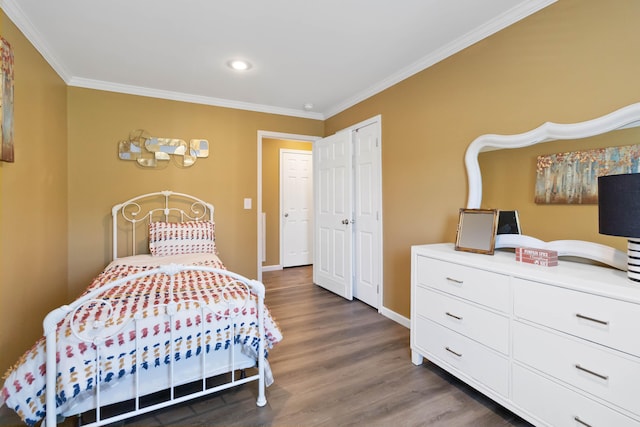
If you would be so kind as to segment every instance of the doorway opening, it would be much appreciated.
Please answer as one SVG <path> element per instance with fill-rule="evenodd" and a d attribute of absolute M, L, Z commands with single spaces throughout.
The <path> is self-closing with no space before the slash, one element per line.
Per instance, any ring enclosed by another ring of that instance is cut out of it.
<path fill-rule="evenodd" d="M 261 282 L 267 255 L 265 232 L 267 227 L 264 214 L 265 198 L 263 175 L 265 147 L 269 139 L 294 141 L 311 143 L 313 158 L 313 211 L 314 233 L 312 241 L 314 283 L 349 299 L 356 298 L 381 311 L 384 291 L 383 274 L 381 151 L 381 116 L 379 115 L 339 131 L 327 138 L 262 131 L 258 131 L 258 167 L 257 212 L 258 244 L 257 277 Z M 340 178 L 335 183 L 331 176 Z M 275 269 L 283 268 L 278 264 Z"/>
<path fill-rule="evenodd" d="M 279 148 L 290 148 L 311 150 L 313 143 L 322 137 L 266 131 L 258 131 L 257 148 L 257 201 L 256 205 L 258 230 L 257 267 L 257 280 L 262 281 L 262 272 L 269 269 L 278 269 L 282 262 L 280 258 L 280 235 L 279 231 L 280 219 L 280 201 L 278 196 L 277 200 L 273 200 L 272 192 L 263 181 L 265 168 L 274 169 L 279 172 L 277 165 L 265 166 L 265 161 L 273 157 L 271 152 L 276 152 L 279 159 Z M 277 264 L 273 264 L 276 257 L 278 260 Z M 265 200 L 265 196 L 269 196 L 269 200 Z M 268 231 L 270 238 L 266 239 Z M 268 242 L 271 248 L 266 248 Z M 271 259 L 266 259 L 268 253 Z"/>

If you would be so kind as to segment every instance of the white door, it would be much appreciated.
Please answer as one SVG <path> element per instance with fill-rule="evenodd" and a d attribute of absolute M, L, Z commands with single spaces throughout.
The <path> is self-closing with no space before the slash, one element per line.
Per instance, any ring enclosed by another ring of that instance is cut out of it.
<path fill-rule="evenodd" d="M 352 250 L 353 244 L 352 221 L 353 203 L 351 130 L 339 132 L 329 137 L 316 142 L 313 146 L 313 155 L 315 176 L 314 183 L 314 195 L 315 225 L 313 282 L 349 300 L 353 299 L 352 272 Z"/>
<path fill-rule="evenodd" d="M 381 229 L 380 224 L 380 193 L 381 181 L 380 176 L 381 150 L 379 142 L 379 126 L 377 122 L 357 129 L 353 132 L 354 148 L 354 232 L 355 236 L 354 241 L 354 297 L 375 308 L 379 307 L 379 299 L 378 290 L 380 265 L 381 263 L 379 246 Z"/>
<path fill-rule="evenodd" d="M 281 263 L 283 267 L 290 267 L 312 264 L 313 210 L 313 179 L 312 156 L 311 151 L 280 149 L 280 199 L 281 203 L 280 210 L 280 251 Z"/>

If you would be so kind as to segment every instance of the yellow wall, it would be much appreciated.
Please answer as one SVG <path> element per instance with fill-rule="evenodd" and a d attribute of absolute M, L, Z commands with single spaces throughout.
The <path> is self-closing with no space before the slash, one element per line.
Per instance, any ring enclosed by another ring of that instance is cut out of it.
<path fill-rule="evenodd" d="M 109 262 L 111 256 L 109 216 L 112 205 L 139 194 L 166 189 L 192 194 L 215 204 L 216 237 L 221 256 L 228 268 L 250 277 L 257 277 L 257 215 L 255 210 L 257 193 L 257 131 L 261 130 L 308 135 L 322 135 L 324 130 L 322 121 L 245 111 L 70 87 L 68 93 L 69 117 L 69 283 L 72 294 L 77 293 Z M 143 128 L 152 136 L 186 139 L 199 138 L 207 139 L 210 144 L 209 158 L 199 158 L 191 168 L 180 168 L 172 163 L 161 169 L 143 169 L 133 162 L 120 160 L 117 154 L 117 141 L 128 138 L 130 131 Z M 243 210 L 243 198 L 253 199 L 253 210 Z"/>
<path fill-rule="evenodd" d="M 76 88 L 65 88 L 64 83 L 7 19 L 3 17 L 2 33 L 14 46 L 16 79 L 15 118 L 16 164 L 0 164 L 1 205 L 0 212 L 0 319 L 2 323 L 0 369 L 8 366 L 40 333 L 40 321 L 46 311 L 78 293 L 110 259 L 108 211 L 113 204 L 140 193 L 166 188 L 192 193 L 216 204 L 217 232 L 221 255 L 230 268 L 253 277 L 256 273 L 256 212 L 243 210 L 243 197 L 256 198 L 257 130 L 325 136 L 381 113 L 382 117 L 385 307 L 409 317 L 409 245 L 454 240 L 458 209 L 466 203 L 467 189 L 463 158 L 468 143 L 484 133 L 522 133 L 546 121 L 573 122 L 592 118 L 640 100 L 640 59 L 635 53 L 640 41 L 640 29 L 635 22 L 640 14 L 640 3 L 635 0 L 563 0 L 324 122 Z M 171 165 L 161 170 L 144 170 L 117 158 L 117 142 L 139 127 L 157 136 L 183 138 L 207 138 L 211 143 L 211 155 L 188 170 Z M 524 231 L 541 229 L 550 220 L 542 215 L 527 215 Z M 557 218 L 576 215 L 561 208 L 545 207 Z M 519 198 L 495 202 L 519 209 Z"/>
<path fill-rule="evenodd" d="M 280 225 L 279 216 L 280 188 L 279 184 L 280 172 L 280 149 L 290 149 L 311 151 L 313 145 L 308 142 L 272 139 L 266 138 L 263 141 L 263 149 L 262 153 L 263 165 L 263 177 L 262 184 L 263 196 L 262 203 L 263 211 L 266 215 L 266 261 L 262 264 L 266 266 L 280 265 Z"/>
<path fill-rule="evenodd" d="M 67 288 L 67 137 L 66 86 L 62 80 L 7 17 L 1 11 L 2 35 L 11 45 L 14 55 L 14 163 L 0 163 L 0 347 L 0 372 L 9 367 L 42 333 L 42 321 L 46 312 L 68 301 Z"/>
<path fill-rule="evenodd" d="M 410 304 L 410 245 L 454 240 L 458 209 L 466 205 L 467 185 L 463 157 L 467 145 L 479 135 L 489 133 L 521 133 L 548 121 L 563 123 L 587 120 L 640 100 L 640 87 L 637 83 L 640 72 L 640 57 L 634 54 L 640 44 L 640 27 L 636 24 L 640 11 L 640 2 L 633 0 L 594 1 L 562 0 L 326 121 L 326 134 L 331 133 L 378 114 L 382 115 L 382 155 L 384 234 L 384 306 L 408 317 Z M 551 218 L 539 216 L 527 219 L 525 231 L 541 228 Z M 568 214 L 561 209 L 553 211 L 554 217 Z M 514 203 L 504 202 L 512 208 L 520 208 Z"/>

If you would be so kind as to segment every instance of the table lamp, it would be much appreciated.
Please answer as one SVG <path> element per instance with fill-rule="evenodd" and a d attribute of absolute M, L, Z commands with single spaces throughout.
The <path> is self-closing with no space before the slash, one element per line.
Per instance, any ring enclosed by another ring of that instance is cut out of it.
<path fill-rule="evenodd" d="M 628 266 L 627 273 L 630 280 L 640 283 L 640 173 L 634 174 L 623 174 L 598 177 L 598 194 L 599 234 L 627 237 L 628 241 Z"/>

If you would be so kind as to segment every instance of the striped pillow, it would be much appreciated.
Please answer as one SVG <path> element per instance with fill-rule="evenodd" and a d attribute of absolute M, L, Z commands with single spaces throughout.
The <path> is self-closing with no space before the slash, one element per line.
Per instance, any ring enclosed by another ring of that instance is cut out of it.
<path fill-rule="evenodd" d="M 217 253 L 215 245 L 215 224 L 211 221 L 189 221 L 180 223 L 176 222 L 151 222 L 149 225 L 149 247 L 151 255 L 156 256 L 162 256 L 197 253 Z"/>

